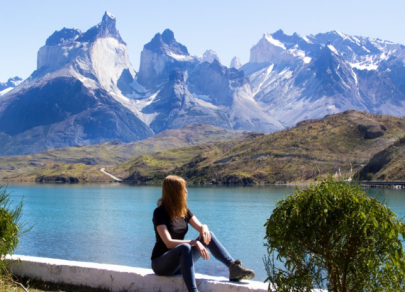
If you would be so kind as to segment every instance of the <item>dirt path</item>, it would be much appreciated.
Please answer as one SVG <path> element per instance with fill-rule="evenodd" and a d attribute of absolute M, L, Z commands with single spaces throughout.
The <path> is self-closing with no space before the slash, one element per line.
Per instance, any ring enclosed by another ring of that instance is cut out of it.
<path fill-rule="evenodd" d="M 100 171 L 109 176 L 115 180 L 118 181 L 122 181 L 122 180 L 105 171 L 105 168 L 101 168 Z"/>

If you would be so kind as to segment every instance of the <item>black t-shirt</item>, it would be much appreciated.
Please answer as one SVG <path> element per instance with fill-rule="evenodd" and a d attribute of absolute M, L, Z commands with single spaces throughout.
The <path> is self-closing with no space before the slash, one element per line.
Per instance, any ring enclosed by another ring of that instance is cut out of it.
<path fill-rule="evenodd" d="M 152 222 L 153 221 L 156 238 L 156 242 L 152 254 L 151 258 L 152 260 L 162 255 L 169 250 L 163 241 L 160 237 L 157 231 L 157 226 L 162 225 L 166 225 L 170 235 L 171 235 L 172 239 L 183 240 L 188 230 L 188 225 L 189 221 L 194 215 L 188 208 L 185 217 L 178 219 L 174 220 L 170 220 L 169 216 L 167 214 L 162 206 L 158 206 L 154 211 L 153 216 Z"/>

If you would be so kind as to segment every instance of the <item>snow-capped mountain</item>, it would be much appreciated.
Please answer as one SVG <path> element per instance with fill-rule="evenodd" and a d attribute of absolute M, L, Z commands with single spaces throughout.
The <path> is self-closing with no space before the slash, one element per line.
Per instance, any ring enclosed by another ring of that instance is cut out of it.
<path fill-rule="evenodd" d="M 299 121 L 310 118 L 319 118 L 329 114 L 351 109 L 403 116 L 405 112 L 405 68 L 404 64 L 405 46 L 377 39 L 349 36 L 336 31 L 304 37 L 295 34 L 288 36 L 280 30 L 272 34 L 264 34 L 263 38 L 250 50 L 250 61 L 241 68 L 249 78 L 255 101 L 271 115 L 286 125 L 293 125 Z"/>
<path fill-rule="evenodd" d="M 106 12 L 101 23 L 91 28 L 84 33 L 75 29 L 63 29 L 52 34 L 38 53 L 37 70 L 26 80 L 20 84 L 14 89 L 0 98 L 0 154 L 20 154 L 38 152 L 46 149 L 81 144 L 91 144 L 116 140 L 127 142 L 143 139 L 153 135 L 153 131 L 133 113 L 128 105 L 131 101 L 122 94 L 129 88 L 128 83 L 132 82 L 135 73 L 128 59 L 126 45 L 122 40 L 115 26 L 116 21 L 113 15 Z"/>
<path fill-rule="evenodd" d="M 36 152 L 46 149 L 81 144 L 90 144 L 118 140 L 125 142 L 140 140 L 167 129 L 179 128 L 192 123 L 206 123 L 230 129 L 239 129 L 268 132 L 282 129 L 282 125 L 263 111 L 254 99 L 247 79 L 242 71 L 227 68 L 221 65 L 215 52 L 208 50 L 203 59 L 190 55 L 186 47 L 175 40 L 173 32 L 167 29 L 162 34 L 157 33 L 151 41 L 145 45 L 141 55 L 140 69 L 137 74 L 132 67 L 128 57 L 126 45 L 116 28 L 116 18 L 106 11 L 101 22 L 84 33 L 77 29 L 64 28 L 52 34 L 38 51 L 37 68 L 30 77 L 0 98 L 0 154 L 22 154 Z"/>
<path fill-rule="evenodd" d="M 140 69 L 133 87 L 139 89 L 132 97 L 136 99 L 139 115 L 152 129 L 156 133 L 168 128 L 177 128 L 192 123 L 206 123 L 230 129 L 241 129 L 255 131 L 270 132 L 284 128 L 281 124 L 263 111 L 253 98 L 249 83 L 243 72 L 232 68 L 228 69 L 220 64 L 217 54 L 209 49 L 202 58 L 190 56 L 186 47 L 175 40 L 173 32 L 167 29 L 162 34 L 158 33 L 144 48 L 141 54 Z"/>
<path fill-rule="evenodd" d="M 190 55 L 186 46 L 177 42 L 172 31 L 168 29 L 155 35 L 144 47 L 141 56 L 139 72 L 135 72 L 128 58 L 127 47 L 116 27 L 116 18 L 107 11 L 99 24 L 84 32 L 77 29 L 64 28 L 53 33 L 38 51 L 37 68 L 30 77 L 22 82 L 19 78 L 10 79 L 8 83 L 0 83 L 0 155 L 32 153 L 51 148 L 119 140 L 126 142 L 147 138 L 166 129 L 174 129 L 195 123 L 205 123 L 226 128 L 266 132 L 274 132 L 308 118 L 319 118 L 329 114 L 351 109 L 403 116 L 405 112 L 405 46 L 377 39 L 349 36 L 336 31 L 303 37 L 297 34 L 287 35 L 280 30 L 272 34 L 265 33 L 258 43 L 251 48 L 249 63 L 242 65 L 238 57 L 233 58 L 230 68 L 222 65 L 218 56 L 213 50 L 207 50 L 202 57 Z"/>
<path fill-rule="evenodd" d="M 7 82 L 0 82 L 0 96 L 1 96 L 11 91 L 23 81 L 23 79 L 17 76 L 16 76 L 12 78 L 9 78 Z"/>

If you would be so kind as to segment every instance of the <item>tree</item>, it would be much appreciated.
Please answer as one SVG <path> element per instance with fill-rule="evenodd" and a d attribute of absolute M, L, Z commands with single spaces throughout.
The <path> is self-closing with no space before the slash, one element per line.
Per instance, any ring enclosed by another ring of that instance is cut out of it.
<path fill-rule="evenodd" d="M 20 237 L 23 233 L 27 231 L 24 224 L 20 222 L 21 214 L 22 214 L 23 200 L 15 207 L 10 207 L 10 197 L 5 186 L 0 185 L 0 274 L 7 265 L 4 257 L 8 254 L 13 254 L 15 250 L 19 243 Z"/>
<path fill-rule="evenodd" d="M 335 292 L 360 291 L 404 291 L 405 267 L 404 255 L 402 244 L 405 233 L 405 226 L 391 210 L 377 200 L 366 196 L 359 186 L 335 180 L 330 176 L 317 185 L 311 185 L 308 189 L 304 190 L 297 188 L 294 194 L 279 202 L 265 225 L 266 229 L 265 239 L 269 255 L 264 260 L 268 276 L 266 280 L 273 284 L 277 291 L 309 291 L 316 288 L 324 289 Z"/>

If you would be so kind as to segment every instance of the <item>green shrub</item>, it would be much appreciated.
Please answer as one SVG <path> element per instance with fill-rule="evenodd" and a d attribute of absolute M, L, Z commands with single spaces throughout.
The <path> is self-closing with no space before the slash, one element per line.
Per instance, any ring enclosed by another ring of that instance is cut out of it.
<path fill-rule="evenodd" d="M 28 230 L 23 230 L 25 226 L 20 223 L 20 219 L 22 212 L 23 201 L 21 201 L 16 207 L 12 208 L 10 205 L 10 198 L 8 193 L 6 187 L 0 185 L 0 274 L 6 265 L 5 256 L 8 254 L 12 255 L 18 244 L 22 234 Z"/>
<path fill-rule="evenodd" d="M 404 291 L 405 287 L 404 280 L 405 261 L 402 246 L 402 239 L 405 233 L 405 226 L 390 209 L 375 199 L 367 197 L 358 185 L 353 185 L 339 181 L 335 181 L 331 176 L 305 190 L 296 189 L 295 194 L 279 202 L 266 223 L 266 245 L 268 249 L 269 256 L 264 260 L 268 276 L 267 281 L 273 284 L 277 291 L 308 291 L 316 288 L 327 289 L 335 292 L 358 291 Z"/>

